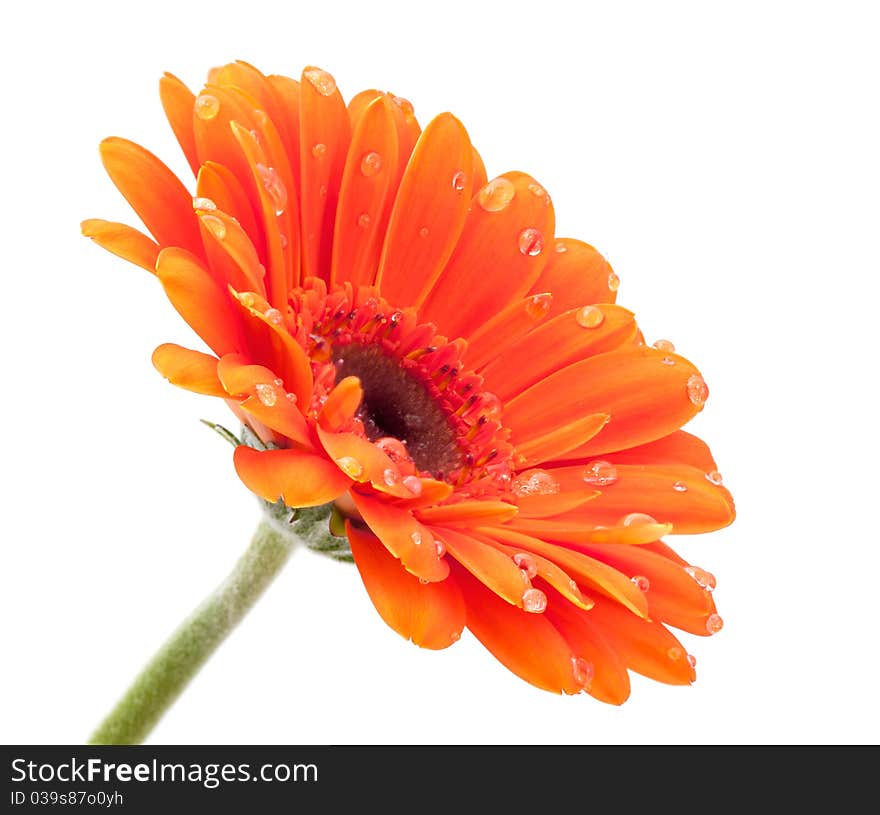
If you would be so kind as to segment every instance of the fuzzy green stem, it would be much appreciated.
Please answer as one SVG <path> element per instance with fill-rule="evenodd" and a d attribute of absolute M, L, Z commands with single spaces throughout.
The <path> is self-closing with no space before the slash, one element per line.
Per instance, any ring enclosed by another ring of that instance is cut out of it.
<path fill-rule="evenodd" d="M 297 539 L 292 527 L 284 529 L 278 521 L 267 516 L 259 524 L 248 548 L 229 575 L 217 588 L 182 624 L 165 643 L 137 677 L 129 689 L 91 736 L 88 743 L 94 745 L 141 744 L 165 712 L 175 701 L 198 671 L 245 615 L 287 562 Z"/>

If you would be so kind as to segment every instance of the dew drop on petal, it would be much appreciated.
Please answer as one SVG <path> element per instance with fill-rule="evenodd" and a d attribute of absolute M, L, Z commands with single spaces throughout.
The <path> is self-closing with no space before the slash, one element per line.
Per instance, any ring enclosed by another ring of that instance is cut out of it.
<path fill-rule="evenodd" d="M 391 468 L 386 468 L 383 473 L 383 480 L 386 485 L 390 487 L 400 483 L 401 477 L 399 471 Z"/>
<path fill-rule="evenodd" d="M 297 400 L 296 394 L 292 393 L 289 392 L 285 394 L 285 398 L 292 403 L 295 403 Z"/>
<path fill-rule="evenodd" d="M 371 151 L 364 154 L 361 160 L 360 167 L 361 174 L 367 177 L 373 176 L 380 172 L 382 168 L 382 159 L 380 153 Z"/>
<path fill-rule="evenodd" d="M 279 174 L 274 168 L 261 164 L 257 164 L 256 169 L 259 176 L 260 180 L 270 199 L 274 208 L 276 216 L 282 214 L 287 205 L 288 199 L 288 194 L 285 186 Z"/>
<path fill-rule="evenodd" d="M 282 249 L 287 249 L 289 242 L 287 236 L 283 233 L 279 233 L 279 241 Z"/>
<path fill-rule="evenodd" d="M 464 190 L 466 185 L 466 174 L 461 170 L 457 170 L 452 177 L 451 181 L 453 189 L 460 192 Z"/>
<path fill-rule="evenodd" d="M 592 486 L 598 486 L 602 487 L 614 484 L 618 478 L 618 474 L 616 466 L 609 462 L 604 460 L 597 460 L 590 463 L 585 469 L 582 477 L 584 481 Z"/>
<path fill-rule="evenodd" d="M 723 479 L 721 474 L 717 470 L 713 470 L 705 475 L 706 479 L 711 483 L 716 486 L 721 486 L 723 483 Z"/>
<path fill-rule="evenodd" d="M 650 588 L 650 582 L 648 578 L 642 575 L 636 575 L 631 578 L 631 582 L 642 592 L 647 592 Z"/>
<path fill-rule="evenodd" d="M 535 197 L 542 198 L 547 196 L 546 190 L 539 184 L 533 182 L 529 184 L 527 188 Z"/>
<path fill-rule="evenodd" d="M 531 319 L 538 320 L 546 316 L 552 304 L 553 297 L 551 293 L 548 292 L 536 294 L 527 299 L 525 307 L 526 312 Z"/>
<path fill-rule="evenodd" d="M 203 215 L 199 218 L 206 228 L 219 240 L 223 240 L 226 236 L 227 231 L 226 226 L 222 219 L 214 215 Z"/>
<path fill-rule="evenodd" d="M 423 539 L 420 531 L 416 530 L 409 535 L 414 545 L 418 546 L 421 545 Z"/>
<path fill-rule="evenodd" d="M 523 593 L 522 597 L 523 609 L 530 613 L 543 613 L 547 606 L 547 598 L 545 593 L 539 589 L 529 588 Z"/>
<path fill-rule="evenodd" d="M 673 661 L 677 661 L 681 659 L 684 654 L 681 648 L 674 646 L 667 649 L 667 655 L 669 659 Z"/>
<path fill-rule="evenodd" d="M 585 659 L 572 656 L 572 670 L 575 683 L 585 689 L 590 687 L 594 678 L 595 673 L 593 664 Z"/>
<path fill-rule="evenodd" d="M 277 378 L 273 380 L 275 385 L 279 387 L 283 387 L 283 381 L 281 378 Z"/>
<path fill-rule="evenodd" d="M 562 240 L 558 240 L 555 244 L 554 251 L 557 253 L 564 253 L 567 251 L 567 247 Z"/>
<path fill-rule="evenodd" d="M 686 573 L 692 577 L 699 586 L 707 591 L 711 592 L 715 589 L 717 584 L 715 576 L 709 572 L 698 567 L 688 566 L 685 569 Z"/>
<path fill-rule="evenodd" d="M 406 476 L 403 480 L 403 484 L 413 495 L 417 497 L 421 495 L 423 489 L 421 479 L 416 476 Z"/>
<path fill-rule="evenodd" d="M 671 353 L 675 351 L 675 346 L 671 341 L 663 339 L 659 339 L 653 343 L 653 347 L 658 350 L 666 352 Z"/>
<path fill-rule="evenodd" d="M 260 402 L 267 407 L 272 407 L 276 404 L 277 398 L 277 392 L 274 386 L 270 384 L 260 383 L 255 386 L 256 394 Z"/>
<path fill-rule="evenodd" d="M 604 322 L 605 316 L 602 310 L 595 306 L 590 305 L 579 309 L 575 314 L 576 323 L 584 328 L 595 328 L 599 326 Z"/>
<path fill-rule="evenodd" d="M 418 233 L 421 238 L 426 238 L 429 234 L 429 230 L 427 227 L 424 227 L 420 228 L 419 233 Z"/>
<path fill-rule="evenodd" d="M 322 184 L 319 188 L 319 196 L 322 198 L 326 198 L 328 193 L 328 189 L 327 186 Z"/>
<path fill-rule="evenodd" d="M 526 553 L 517 553 L 513 555 L 513 561 L 519 568 L 525 572 L 529 579 L 534 578 L 537 574 L 537 564 L 533 556 Z"/>
<path fill-rule="evenodd" d="M 691 654 L 687 654 L 687 660 L 691 668 L 695 668 L 697 663 L 697 660 L 695 656 Z"/>
<path fill-rule="evenodd" d="M 559 493 L 561 488 L 559 483 L 549 472 L 539 469 L 534 469 L 517 474 L 512 482 L 511 489 L 516 496 L 550 495 Z"/>
<path fill-rule="evenodd" d="M 624 526 L 639 526 L 643 525 L 658 524 L 655 518 L 645 513 L 633 512 L 635 513 L 630 513 L 623 517 L 620 522 Z"/>
<path fill-rule="evenodd" d="M 245 292 L 240 295 L 239 300 L 243 306 L 250 309 L 254 306 L 255 302 L 255 295 L 251 292 Z"/>
<path fill-rule="evenodd" d="M 307 79 L 317 92 L 323 96 L 331 96 L 336 90 L 336 82 L 333 76 L 328 72 L 316 67 L 310 67 L 303 71 L 303 76 Z"/>
<path fill-rule="evenodd" d="M 200 196 L 192 198 L 192 204 L 194 209 L 209 212 L 215 211 L 217 208 L 216 203 L 210 198 Z"/>
<path fill-rule="evenodd" d="M 672 486 L 674 491 L 681 493 L 687 492 L 689 486 L 685 482 L 681 481 L 675 481 Z"/>
<path fill-rule="evenodd" d="M 440 558 L 444 557 L 447 551 L 445 543 L 440 539 L 435 537 L 434 542 L 435 550 L 438 557 Z"/>
<path fill-rule="evenodd" d="M 327 148 L 326 144 L 322 143 L 317 143 L 313 145 L 311 150 L 312 154 L 316 159 L 322 156 L 326 153 Z"/>
<path fill-rule="evenodd" d="M 371 221 L 371 219 L 368 213 L 364 212 L 359 215 L 357 221 L 357 225 L 362 228 L 368 227 Z"/>
<path fill-rule="evenodd" d="M 360 461 L 353 457 L 349 456 L 344 456 L 336 459 L 336 463 L 343 472 L 351 478 L 357 480 L 364 474 L 364 468 Z"/>
<path fill-rule="evenodd" d="M 480 206 L 487 212 L 498 212 L 503 210 L 508 206 L 515 196 L 516 192 L 514 184 L 504 177 L 499 177 L 489 182 L 478 192 L 477 199 Z"/>
<path fill-rule="evenodd" d="M 481 395 L 481 410 L 483 415 L 490 419 L 495 419 L 500 417 L 503 410 L 503 406 L 498 396 L 488 391 L 484 391 Z"/>
<path fill-rule="evenodd" d="M 669 356 L 665 356 L 661 359 L 661 363 L 668 366 L 671 366 L 675 364 L 675 359 Z"/>
<path fill-rule="evenodd" d="M 687 393 L 690 400 L 697 408 L 702 408 L 708 397 L 709 393 L 708 388 L 702 376 L 698 374 L 692 374 L 687 381 Z"/>
<path fill-rule="evenodd" d="M 200 94 L 196 99 L 194 105 L 196 115 L 201 119 L 207 121 L 216 117 L 220 108 L 220 103 L 216 96 L 209 94 Z"/>
<path fill-rule="evenodd" d="M 724 627 L 723 619 L 716 613 L 711 613 L 706 620 L 706 629 L 709 634 L 716 634 Z"/>
<path fill-rule="evenodd" d="M 518 244 L 519 250 L 523 255 L 536 256 L 542 252 L 544 245 L 544 238 L 541 232 L 535 228 L 529 227 L 521 231 L 518 238 Z"/>
<path fill-rule="evenodd" d="M 607 282 L 608 287 L 610 291 L 615 292 L 619 289 L 620 281 L 617 273 L 611 272 L 608 277 Z"/>
<path fill-rule="evenodd" d="M 269 308 L 264 313 L 264 318 L 269 322 L 275 325 L 281 325 L 283 322 L 283 316 L 281 311 L 275 308 Z"/>

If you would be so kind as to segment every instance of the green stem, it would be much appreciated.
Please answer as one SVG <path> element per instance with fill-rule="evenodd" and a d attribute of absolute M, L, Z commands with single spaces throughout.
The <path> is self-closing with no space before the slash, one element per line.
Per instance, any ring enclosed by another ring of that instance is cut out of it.
<path fill-rule="evenodd" d="M 297 538 L 292 528 L 285 529 L 275 520 L 266 516 L 259 524 L 248 548 L 227 578 L 183 623 L 164 644 L 142 671 L 122 698 L 89 739 L 89 744 L 140 744 L 202 666 L 254 604 L 288 560 Z"/>

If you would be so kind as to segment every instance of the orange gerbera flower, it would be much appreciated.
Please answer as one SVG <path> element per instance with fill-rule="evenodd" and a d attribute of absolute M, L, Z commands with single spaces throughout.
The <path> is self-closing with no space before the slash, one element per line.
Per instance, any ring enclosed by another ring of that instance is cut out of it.
<path fill-rule="evenodd" d="M 709 391 L 696 368 L 664 342 L 647 348 L 631 312 L 613 303 L 619 280 L 601 254 L 582 241 L 554 237 L 554 210 L 548 193 L 528 174 L 511 171 L 490 181 L 462 123 L 445 112 L 420 129 L 410 102 L 386 92 L 363 90 L 346 105 L 329 72 L 306 67 L 299 82 L 237 62 L 212 71 L 198 97 L 168 73 L 159 83 L 164 111 L 196 177 L 195 197 L 156 156 L 132 142 L 112 137 L 101 144 L 103 165 L 153 237 L 119 223 L 86 220 L 82 231 L 108 250 L 156 274 L 173 306 L 214 353 L 163 344 L 152 356 L 156 368 L 175 385 L 223 399 L 253 435 L 234 451 L 234 467 L 245 485 L 263 499 L 296 508 L 330 504 L 341 510 L 354 560 L 380 616 L 399 634 L 428 649 L 449 647 L 466 627 L 510 670 L 539 688 L 621 703 L 629 696 L 629 670 L 670 684 L 694 681 L 694 661 L 669 627 L 704 636 L 722 627 L 711 595 L 715 578 L 680 558 L 660 537 L 717 530 L 734 520 L 734 506 L 705 443 L 679 429 L 702 409 Z"/>

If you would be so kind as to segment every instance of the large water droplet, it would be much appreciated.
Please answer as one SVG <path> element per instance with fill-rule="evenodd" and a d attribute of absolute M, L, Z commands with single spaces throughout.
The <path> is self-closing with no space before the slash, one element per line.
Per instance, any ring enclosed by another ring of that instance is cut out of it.
<path fill-rule="evenodd" d="M 203 225 L 219 240 L 223 240 L 227 234 L 226 225 L 222 219 L 214 215 L 203 215 L 199 217 Z"/>
<path fill-rule="evenodd" d="M 630 513 L 623 517 L 620 522 L 624 527 L 658 524 L 655 518 L 645 513 L 633 512 L 635 513 Z"/>
<path fill-rule="evenodd" d="M 705 474 L 706 479 L 711 483 L 716 486 L 721 486 L 723 483 L 723 479 L 721 474 L 717 470 L 713 470 Z"/>
<path fill-rule="evenodd" d="M 618 474 L 616 466 L 609 462 L 604 460 L 597 460 L 590 463 L 586 468 L 582 477 L 584 481 L 592 486 L 604 487 L 614 484 L 618 478 Z"/>
<path fill-rule="evenodd" d="M 716 577 L 711 573 L 698 567 L 692 566 L 686 566 L 685 570 L 695 581 L 699 586 L 707 591 L 712 592 L 716 587 Z"/>
<path fill-rule="evenodd" d="M 457 170 L 452 177 L 451 181 L 453 189 L 460 192 L 464 190 L 466 185 L 466 174 L 461 170 Z"/>
<path fill-rule="evenodd" d="M 653 343 L 653 347 L 658 350 L 670 353 L 673 353 L 675 350 L 675 346 L 671 341 L 663 339 L 659 339 Z"/>
<path fill-rule="evenodd" d="M 336 459 L 336 463 L 343 472 L 351 478 L 355 480 L 359 479 L 364 474 L 364 468 L 360 461 L 353 457 L 349 456 L 344 456 Z"/>
<path fill-rule="evenodd" d="M 367 177 L 373 176 L 380 172 L 382 165 L 382 159 L 380 153 L 371 151 L 363 155 L 360 166 L 361 173 Z"/>
<path fill-rule="evenodd" d="M 529 579 L 534 578 L 537 574 L 537 563 L 532 555 L 525 553 L 518 553 L 513 555 L 513 561 L 520 569 L 524 571 Z"/>
<path fill-rule="evenodd" d="M 602 310 L 596 306 L 590 305 L 579 309 L 575 314 L 576 321 L 581 327 L 590 329 L 598 327 L 603 323 L 605 316 Z"/>
<path fill-rule="evenodd" d="M 304 70 L 303 75 L 315 89 L 320 94 L 324 96 L 331 96 L 336 90 L 336 82 L 333 76 L 326 71 L 316 67 L 310 67 Z"/>
<path fill-rule="evenodd" d="M 544 244 L 544 238 L 541 232 L 535 228 L 529 227 L 521 231 L 518 238 L 518 244 L 519 250 L 523 255 L 536 256 L 543 250 Z"/>
<path fill-rule="evenodd" d="M 585 659 L 572 656 L 572 672 L 575 683 L 585 689 L 590 687 L 595 676 L 595 672 L 593 664 Z"/>
<path fill-rule="evenodd" d="M 514 184 L 504 177 L 499 177 L 489 182 L 478 192 L 477 199 L 478 203 L 485 211 L 492 212 L 498 212 L 503 210 L 508 206 L 515 196 L 516 192 Z"/>
<path fill-rule="evenodd" d="M 193 209 L 208 212 L 214 212 L 217 208 L 216 203 L 210 198 L 198 196 L 192 199 Z"/>
<path fill-rule="evenodd" d="M 650 588 L 650 583 L 649 579 L 645 576 L 641 575 L 636 575 L 631 578 L 631 582 L 642 592 L 647 592 Z"/>
<path fill-rule="evenodd" d="M 403 479 L 403 485 L 416 497 L 421 495 L 423 488 L 421 479 L 416 476 L 409 475 Z"/>
<path fill-rule="evenodd" d="M 277 392 L 274 385 L 261 383 L 255 385 L 256 394 L 260 402 L 267 407 L 273 407 L 277 401 Z"/>
<path fill-rule="evenodd" d="M 692 374 L 687 381 L 687 393 L 690 400 L 697 408 L 702 408 L 707 400 L 709 393 L 708 387 L 700 374 Z"/>
<path fill-rule="evenodd" d="M 620 281 L 617 273 L 611 272 L 608 277 L 607 282 L 608 287 L 610 291 L 615 292 L 619 289 Z"/>
<path fill-rule="evenodd" d="M 219 100 L 214 95 L 202 93 L 196 99 L 194 105 L 195 112 L 198 117 L 203 120 L 210 120 L 216 117 L 219 112 L 220 106 Z"/>
<path fill-rule="evenodd" d="M 268 167 L 262 164 L 257 164 L 256 169 L 262 184 L 269 196 L 274 208 L 276 216 L 281 215 L 286 207 L 288 199 L 288 194 L 285 186 L 278 172 L 272 167 Z"/>
<path fill-rule="evenodd" d="M 264 313 L 264 318 L 269 322 L 275 325 L 281 325 L 283 322 L 283 315 L 281 311 L 275 308 L 269 308 Z"/>
<path fill-rule="evenodd" d="M 523 609 L 530 613 L 543 613 L 547 606 L 547 598 L 544 592 L 535 588 L 529 588 L 523 593 L 522 597 Z"/>
<path fill-rule="evenodd" d="M 391 468 L 386 468 L 383 473 L 383 480 L 386 485 L 390 487 L 394 486 L 400 482 L 401 478 L 399 471 Z"/>
<path fill-rule="evenodd" d="M 553 298 L 552 294 L 548 292 L 536 294 L 530 297 L 526 302 L 525 309 L 528 316 L 537 321 L 547 315 L 552 304 Z"/>
<path fill-rule="evenodd" d="M 709 615 L 706 621 L 706 629 L 709 634 L 716 634 L 724 627 L 723 619 L 716 613 L 714 613 Z"/>
<path fill-rule="evenodd" d="M 534 469 L 517 474 L 512 482 L 511 489 L 516 496 L 550 495 L 558 493 L 561 488 L 559 483 L 549 472 L 539 469 Z"/>

